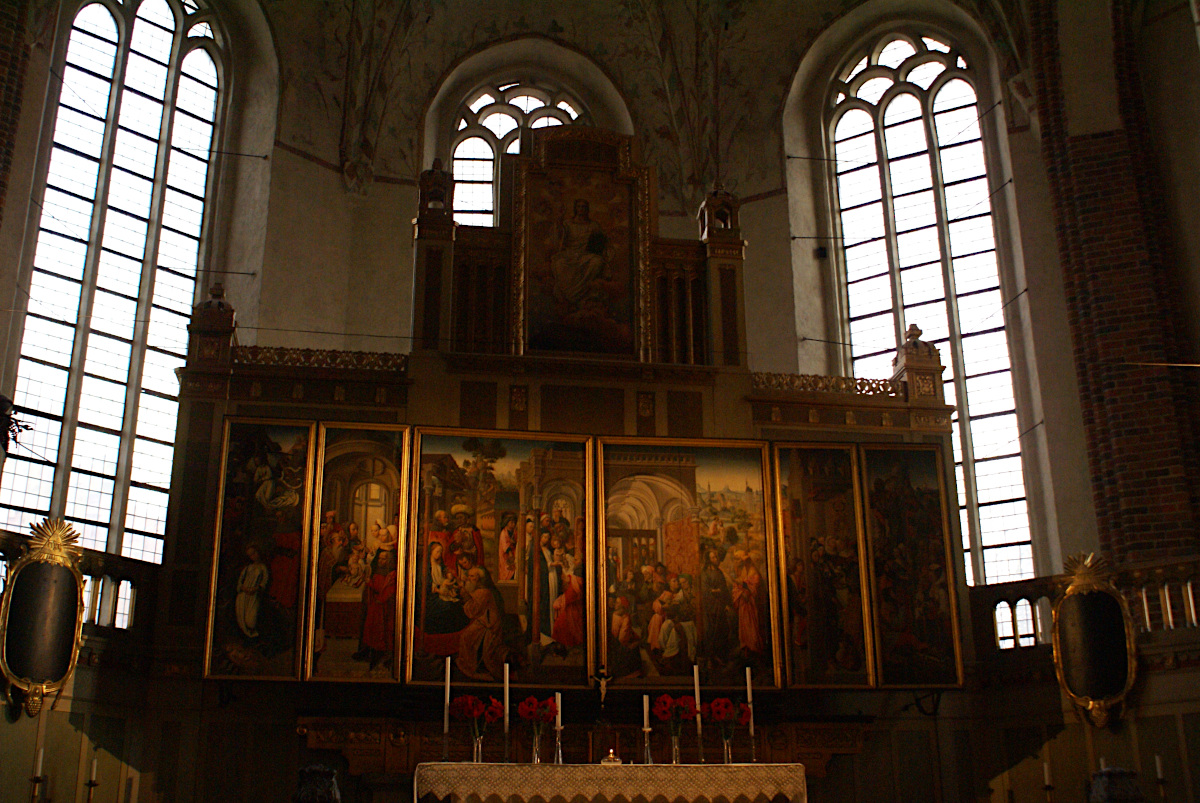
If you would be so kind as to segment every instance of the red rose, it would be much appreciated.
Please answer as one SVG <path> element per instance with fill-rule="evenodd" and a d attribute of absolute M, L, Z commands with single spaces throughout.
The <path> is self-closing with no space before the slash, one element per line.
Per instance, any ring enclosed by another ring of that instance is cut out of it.
<path fill-rule="evenodd" d="M 751 720 L 751 707 L 745 703 L 738 703 L 739 709 L 738 724 L 742 726 L 747 726 Z"/>
<path fill-rule="evenodd" d="M 714 722 L 721 722 L 733 719 L 735 715 L 735 710 L 732 701 L 728 698 L 715 698 L 711 703 L 709 715 Z"/>
<path fill-rule="evenodd" d="M 457 719 L 473 719 L 478 717 L 483 712 L 483 702 L 473 695 L 462 695 L 452 700 L 450 708 L 450 713 Z"/>
<path fill-rule="evenodd" d="M 525 720 L 533 720 L 537 715 L 538 700 L 535 697 L 531 696 L 518 704 L 518 715 Z"/>
<path fill-rule="evenodd" d="M 694 720 L 697 714 L 696 701 L 693 696 L 683 696 L 676 699 L 676 705 L 679 709 L 681 718 L 689 721 Z"/>
<path fill-rule="evenodd" d="M 503 718 L 504 714 L 504 707 L 502 702 L 493 697 L 490 697 L 490 702 L 484 712 L 484 716 L 487 723 L 491 724 L 496 722 Z"/>
<path fill-rule="evenodd" d="M 548 698 L 540 704 L 540 718 L 543 723 L 550 723 L 555 721 L 557 712 L 557 707 L 554 698 Z"/>
<path fill-rule="evenodd" d="M 671 718 L 674 701 L 669 695 L 663 694 L 654 701 L 653 712 L 656 718 L 661 721 L 665 721 Z"/>

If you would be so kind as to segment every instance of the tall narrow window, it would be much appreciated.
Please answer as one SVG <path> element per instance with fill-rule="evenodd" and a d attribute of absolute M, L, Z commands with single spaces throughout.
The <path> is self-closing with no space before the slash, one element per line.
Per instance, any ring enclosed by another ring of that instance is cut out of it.
<path fill-rule="evenodd" d="M 855 376 L 886 377 L 907 325 L 915 322 L 944 355 L 947 401 L 956 405 L 953 441 L 967 582 L 1004 582 L 1034 575 L 1018 428 L 990 201 L 996 182 L 990 182 L 981 133 L 981 111 L 968 64 L 955 48 L 935 37 L 889 34 L 876 41 L 870 51 L 842 73 L 832 90 L 829 126 L 848 309 L 851 352 Z"/>
<path fill-rule="evenodd" d="M 222 52 L 211 15 L 194 0 L 145 0 L 122 5 L 97 2 L 84 5 L 74 17 L 61 77 L 49 164 L 44 187 L 14 397 L 19 418 L 33 427 L 10 453 L 0 483 L 0 526 L 20 531 L 42 516 L 64 516 L 81 532 L 83 546 L 156 562 L 161 561 L 176 425 L 178 383 L 174 370 L 183 365 L 203 241 L 218 104 Z"/>
<path fill-rule="evenodd" d="M 453 172 L 455 180 L 454 219 L 462 225 L 493 226 L 499 153 L 519 153 L 521 129 L 585 122 L 582 104 L 568 93 L 540 84 L 511 82 L 486 86 L 473 93 L 459 110 L 453 149 Z"/>

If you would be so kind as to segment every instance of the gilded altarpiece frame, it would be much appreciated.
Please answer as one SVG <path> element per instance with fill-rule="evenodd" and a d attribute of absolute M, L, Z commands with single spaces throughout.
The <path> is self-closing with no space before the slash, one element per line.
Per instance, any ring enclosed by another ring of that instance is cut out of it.
<path fill-rule="evenodd" d="M 503 663 L 508 662 L 513 685 L 554 688 L 587 687 L 595 658 L 594 458 L 591 438 L 553 434 L 526 435 L 505 431 L 417 428 L 413 436 L 415 457 L 411 477 L 405 632 L 405 680 L 415 684 L 442 684 L 446 657 L 451 658 L 453 683 L 497 684 L 503 681 Z"/>
<path fill-rule="evenodd" d="M 860 688 L 872 686 L 874 677 L 873 642 L 870 632 L 867 550 L 864 542 L 858 453 L 854 444 L 786 443 L 773 445 L 776 502 L 780 524 L 779 562 L 782 571 L 781 596 L 788 685 L 797 687 Z"/>
<path fill-rule="evenodd" d="M 651 176 L 647 167 L 632 164 L 631 139 L 609 131 L 574 126 L 535 131 L 531 156 L 519 158 L 514 177 L 513 230 L 514 265 L 513 298 L 513 337 L 515 354 L 546 354 L 647 360 L 651 350 L 649 245 L 652 210 Z"/>
<path fill-rule="evenodd" d="M 315 422 L 250 418 L 229 418 L 225 420 L 210 592 L 210 604 L 205 657 L 205 675 L 212 678 L 225 677 L 271 679 L 295 679 L 300 677 L 311 518 Z"/>
<path fill-rule="evenodd" d="M 693 666 L 699 666 L 701 684 L 707 688 L 745 689 L 745 667 L 749 666 L 757 687 L 779 687 L 782 667 L 778 617 L 778 547 L 768 477 L 768 446 L 763 442 L 606 438 L 599 441 L 601 517 L 600 566 L 605 615 L 601 636 L 600 662 L 619 685 L 692 688 Z"/>
<path fill-rule="evenodd" d="M 325 422 L 319 427 L 314 524 L 316 543 L 311 551 L 305 675 L 307 679 L 354 681 L 398 681 L 404 604 L 401 583 L 405 564 L 410 430 L 407 426 Z"/>
<path fill-rule="evenodd" d="M 896 445 L 861 446 L 867 542 L 872 594 L 873 633 L 879 686 L 894 688 L 923 688 L 954 687 L 962 684 L 962 662 L 954 567 L 942 448 L 935 445 Z"/>

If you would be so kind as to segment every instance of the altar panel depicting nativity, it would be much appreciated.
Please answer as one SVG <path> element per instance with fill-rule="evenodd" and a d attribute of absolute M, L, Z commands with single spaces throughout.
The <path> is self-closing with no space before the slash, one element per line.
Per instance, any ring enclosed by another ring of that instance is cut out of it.
<path fill-rule="evenodd" d="M 779 668 L 777 628 L 772 600 L 777 597 L 774 563 L 774 537 L 765 500 L 765 447 L 753 442 L 718 445 L 648 443 L 613 439 L 602 442 L 603 567 L 606 608 L 602 662 L 613 678 L 674 685 L 691 685 L 694 665 L 699 667 L 703 685 L 739 687 L 745 682 L 745 667 L 750 667 L 756 685 L 777 685 Z"/>
<path fill-rule="evenodd" d="M 407 431 L 402 427 L 353 427 L 321 426 L 321 437 L 317 547 L 314 551 L 310 620 L 313 624 L 310 644 L 309 677 L 392 681 L 398 676 L 398 573 L 400 569 L 401 540 Z"/>
<path fill-rule="evenodd" d="M 590 567 L 592 563 L 591 443 L 586 439 L 569 437 L 512 437 L 509 433 L 426 430 L 417 432 L 417 464 L 414 468 L 410 560 L 408 679 L 415 682 L 442 682 L 445 658 L 450 657 L 454 680 L 501 682 L 506 661 L 514 684 L 563 686 L 586 685 L 593 652 Z"/>

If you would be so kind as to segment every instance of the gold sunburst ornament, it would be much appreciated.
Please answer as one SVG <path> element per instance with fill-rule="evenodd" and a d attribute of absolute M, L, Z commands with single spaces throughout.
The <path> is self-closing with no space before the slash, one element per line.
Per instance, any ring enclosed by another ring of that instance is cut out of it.
<path fill-rule="evenodd" d="M 71 525 L 62 520 L 44 519 L 31 527 L 32 535 L 25 552 L 10 568 L 0 602 L 0 671 L 5 683 L 5 697 L 10 705 L 15 705 L 13 690 L 17 690 L 23 698 L 20 703 L 28 715 L 37 716 L 45 696 L 61 692 L 73 673 L 77 662 L 83 621 L 83 578 L 78 566 L 83 551 L 76 545 L 79 537 Z"/>

